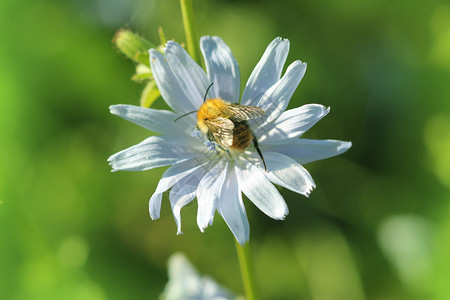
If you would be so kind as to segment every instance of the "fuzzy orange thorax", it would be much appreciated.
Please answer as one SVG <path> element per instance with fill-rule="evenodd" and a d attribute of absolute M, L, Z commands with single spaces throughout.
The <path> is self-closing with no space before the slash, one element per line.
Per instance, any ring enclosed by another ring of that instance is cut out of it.
<path fill-rule="evenodd" d="M 214 99 L 209 99 L 205 101 L 205 102 L 200 108 L 198 111 L 197 116 L 198 122 L 202 122 L 206 119 L 214 119 L 219 117 L 228 118 L 231 116 L 229 110 L 227 109 L 228 103 L 223 100 L 220 98 L 212 98 Z"/>

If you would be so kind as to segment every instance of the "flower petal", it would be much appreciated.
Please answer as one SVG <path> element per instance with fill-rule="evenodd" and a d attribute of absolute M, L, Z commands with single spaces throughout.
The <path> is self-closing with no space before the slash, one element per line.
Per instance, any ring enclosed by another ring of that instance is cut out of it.
<path fill-rule="evenodd" d="M 261 98 L 256 106 L 262 108 L 266 113 L 264 120 L 269 123 L 276 119 L 283 112 L 284 112 L 293 94 L 305 74 L 307 64 L 297 60 L 288 67 L 283 77 L 269 89 L 266 92 Z"/>
<path fill-rule="evenodd" d="M 213 219 L 216 208 L 216 204 L 223 186 L 226 176 L 227 172 L 227 162 L 219 161 L 200 181 L 197 191 L 198 210 L 197 217 L 197 222 L 200 229 L 203 232 L 206 227 L 211 224 Z"/>
<path fill-rule="evenodd" d="M 194 173 L 189 176 L 184 178 L 175 184 L 172 188 L 169 195 L 171 205 L 174 217 L 177 227 L 177 234 L 182 234 L 181 227 L 181 208 L 189 203 L 196 197 L 198 184 L 206 172 L 202 169 L 197 169 Z"/>
<path fill-rule="evenodd" d="M 240 188 L 245 195 L 265 214 L 274 219 L 284 219 L 288 212 L 288 208 L 283 198 L 278 191 L 259 168 L 249 162 L 243 162 L 242 165 L 236 165 L 235 168 Z"/>
<path fill-rule="evenodd" d="M 299 163 L 304 164 L 338 155 L 344 153 L 352 146 L 351 142 L 336 140 L 326 140 L 304 139 L 297 139 L 288 143 L 276 145 L 264 145 L 264 151 L 277 152 L 287 155 Z"/>
<path fill-rule="evenodd" d="M 211 37 L 207 36 L 203 36 L 200 41 L 200 46 L 204 57 L 209 80 L 213 85 L 210 92 L 213 97 L 220 97 L 229 102 L 235 103 L 239 102 L 240 90 L 240 73 L 238 64 L 228 46 L 223 41 L 223 40 L 216 36 Z"/>
<path fill-rule="evenodd" d="M 134 123 L 151 131 L 163 134 L 173 134 L 175 135 L 180 134 L 180 130 L 187 133 L 192 130 L 189 126 L 190 124 L 184 119 L 180 119 L 177 123 L 171 122 L 177 118 L 177 114 L 173 112 L 165 110 L 158 110 L 147 108 L 131 105 L 111 105 L 110 108 L 111 113 Z"/>
<path fill-rule="evenodd" d="M 205 72 L 189 55 L 179 44 L 173 41 L 170 41 L 166 43 L 165 53 L 167 60 L 174 75 L 177 79 L 180 86 L 194 106 L 197 110 L 202 105 L 203 99 L 207 88 L 210 84 Z"/>
<path fill-rule="evenodd" d="M 152 220 L 154 220 L 159 219 L 160 215 L 162 198 L 162 193 L 158 193 L 160 194 L 153 194 L 150 199 L 149 202 L 149 213 Z"/>
<path fill-rule="evenodd" d="M 195 177 L 195 172 L 199 169 L 203 168 L 208 162 L 203 160 L 201 156 L 199 156 L 194 158 L 180 163 L 172 166 L 167 169 L 160 180 L 156 189 L 149 202 L 149 207 L 150 215 L 153 220 L 158 219 L 160 214 L 161 202 L 162 194 L 173 186 L 181 181 L 187 177 Z"/>
<path fill-rule="evenodd" d="M 278 143 L 283 140 L 296 138 L 302 135 L 322 118 L 329 113 L 330 109 L 320 104 L 309 104 L 283 112 L 277 120 L 263 127 L 258 127 L 255 132 L 256 136 L 260 136 L 259 143 Z"/>
<path fill-rule="evenodd" d="M 217 203 L 217 209 L 219 213 L 223 218 L 237 240 L 241 245 L 245 244 L 249 239 L 249 231 L 250 233 L 249 225 L 239 185 L 234 168 L 230 163 L 227 171 L 227 175 L 220 194 L 220 197 Z"/>
<path fill-rule="evenodd" d="M 163 136 L 153 136 L 138 144 L 121 151 L 108 158 L 108 160 L 113 168 L 113 171 L 123 170 L 132 171 L 141 171 L 164 166 L 176 164 L 199 155 L 199 150 L 193 142 L 192 138 L 185 138 L 178 136 L 172 136 L 167 135 Z"/>
<path fill-rule="evenodd" d="M 267 166 L 268 171 L 266 175 L 271 182 L 308 197 L 310 193 L 315 187 L 313 179 L 307 170 L 291 158 L 283 154 L 272 152 L 264 152 L 264 156 Z"/>
<path fill-rule="evenodd" d="M 187 176 L 191 176 L 193 172 L 200 168 L 204 168 L 207 163 L 203 160 L 201 155 L 196 157 L 188 160 L 178 164 L 174 165 L 167 169 L 160 180 L 156 189 L 154 193 L 162 193 L 166 191 L 172 187 L 176 183 L 182 179 Z"/>
<path fill-rule="evenodd" d="M 179 114 L 197 110 L 198 106 L 188 97 L 175 76 L 167 61 L 166 57 L 155 49 L 149 49 L 150 58 L 150 62 L 153 75 L 159 90 L 164 100 L 173 110 Z M 188 117 L 194 120 L 194 116 L 191 115 Z"/>
<path fill-rule="evenodd" d="M 187 300 L 220 300 L 241 299 L 217 283 L 208 275 L 199 274 L 198 272 L 181 251 L 170 256 L 168 264 L 168 274 L 169 280 L 164 289 L 163 294 L 156 299 Z"/>
<path fill-rule="evenodd" d="M 276 37 L 269 45 L 247 81 L 242 97 L 241 104 L 244 105 L 256 105 L 261 97 L 266 91 L 280 79 L 281 73 L 289 51 L 289 40 Z"/>

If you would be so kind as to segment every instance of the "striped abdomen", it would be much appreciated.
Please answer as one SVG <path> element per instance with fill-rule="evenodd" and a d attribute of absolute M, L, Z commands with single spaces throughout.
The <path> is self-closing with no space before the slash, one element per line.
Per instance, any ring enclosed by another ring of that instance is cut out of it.
<path fill-rule="evenodd" d="M 238 150 L 243 150 L 247 148 L 253 141 L 253 136 L 252 132 L 249 127 L 247 121 L 243 121 L 239 122 L 234 122 L 233 137 L 233 142 L 230 148 L 232 148 Z"/>

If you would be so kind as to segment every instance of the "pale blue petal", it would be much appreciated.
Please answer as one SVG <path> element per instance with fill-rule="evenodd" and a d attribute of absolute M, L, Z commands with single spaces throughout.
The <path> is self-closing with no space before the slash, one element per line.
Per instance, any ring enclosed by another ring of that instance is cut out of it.
<path fill-rule="evenodd" d="M 241 162 L 243 165 L 236 165 L 235 168 L 240 188 L 245 195 L 265 214 L 274 219 L 284 219 L 288 212 L 288 208 L 283 198 L 274 186 L 267 178 L 263 171 L 262 171 L 256 166 L 248 162 Z"/>
<path fill-rule="evenodd" d="M 268 171 L 266 175 L 271 182 L 308 197 L 310 193 L 315 187 L 313 179 L 307 170 L 291 158 L 281 153 L 269 152 L 265 151 L 264 156 Z"/>
<path fill-rule="evenodd" d="M 206 227 L 211 224 L 213 219 L 216 208 L 216 204 L 220 194 L 224 182 L 226 177 L 227 162 L 220 161 L 202 178 L 198 186 L 197 193 L 198 209 L 197 218 L 197 222 L 200 229 L 203 232 Z"/>
<path fill-rule="evenodd" d="M 152 220 L 154 220 L 159 219 L 160 215 L 162 198 L 162 193 L 158 194 L 153 194 L 149 201 L 149 213 Z"/>
<path fill-rule="evenodd" d="M 208 275 L 199 274 L 197 271 L 182 253 L 175 253 L 169 258 L 168 269 L 169 280 L 164 290 L 163 294 L 158 297 L 154 297 L 155 299 L 176 300 L 220 300 L 243 299 L 235 295 L 217 283 Z"/>
<path fill-rule="evenodd" d="M 179 44 L 173 41 L 170 41 L 166 43 L 165 54 L 170 67 L 180 86 L 194 106 L 197 110 L 202 104 L 204 95 L 208 86 L 210 84 L 205 72 L 189 55 Z"/>
<path fill-rule="evenodd" d="M 202 160 L 202 155 L 194 158 L 180 163 L 172 166 L 167 169 L 160 180 L 156 189 L 149 202 L 149 207 L 150 215 L 153 220 L 159 218 L 161 205 L 161 200 L 163 193 L 169 189 L 176 184 L 180 183 L 182 181 L 187 177 L 191 178 L 196 176 L 196 172 L 203 168 L 208 163 Z"/>
<path fill-rule="evenodd" d="M 177 114 L 173 112 L 165 110 L 158 110 L 136 106 L 130 105 L 112 105 L 110 108 L 111 113 L 134 123 L 151 131 L 156 132 L 161 134 L 178 135 L 181 133 L 186 133 L 190 134 L 192 131 L 191 125 L 184 118 L 176 122 L 172 122 L 177 118 Z"/>
<path fill-rule="evenodd" d="M 113 171 L 123 170 L 132 171 L 141 171 L 174 164 L 179 163 L 199 155 L 199 150 L 193 141 L 192 137 L 188 138 L 177 136 L 172 136 L 167 135 L 163 136 L 153 136 L 136 145 L 121 151 L 111 156 L 108 160 L 113 168 Z"/>
<path fill-rule="evenodd" d="M 184 162 L 174 165 L 167 169 L 160 180 L 156 189 L 154 193 L 162 193 L 166 191 L 172 187 L 176 183 L 182 179 L 187 176 L 191 176 L 193 172 L 200 168 L 204 168 L 207 163 L 204 160 L 204 156 L 198 156 Z"/>
<path fill-rule="evenodd" d="M 344 153 L 352 146 L 351 142 L 336 140 L 325 140 L 305 139 L 296 139 L 287 143 L 275 145 L 264 145 L 264 151 L 277 152 L 287 155 L 299 163 L 304 164 L 319 160 L 329 158 Z"/>
<path fill-rule="evenodd" d="M 329 113 L 330 109 L 320 104 L 309 104 L 283 112 L 280 117 L 276 119 L 276 121 L 258 128 L 255 133 L 259 138 L 259 143 L 278 143 L 287 139 L 291 139 L 299 137 L 302 135 L 322 118 Z"/>
<path fill-rule="evenodd" d="M 200 181 L 209 170 L 208 169 L 209 165 L 203 165 L 202 167 L 197 169 L 192 173 L 188 176 L 177 182 L 172 188 L 169 195 L 171 205 L 174 217 L 177 227 L 177 234 L 182 234 L 181 227 L 181 208 L 188 204 L 196 197 L 197 193 L 197 188 Z"/>
<path fill-rule="evenodd" d="M 263 118 L 257 120 L 263 119 L 267 124 L 273 121 L 284 112 L 293 94 L 304 75 L 306 70 L 306 63 L 302 63 L 301 61 L 294 61 L 288 68 L 283 77 L 268 90 L 262 97 L 256 106 L 257 106 L 265 110 L 266 114 Z"/>
<path fill-rule="evenodd" d="M 205 61 L 208 76 L 210 83 L 214 83 L 208 95 L 208 99 L 212 98 L 219 97 L 226 101 L 234 103 L 239 102 L 240 90 L 240 73 L 238 64 L 228 46 L 223 41 L 223 40 L 216 36 L 211 37 L 207 36 L 203 36 L 200 41 L 200 45 Z"/>
<path fill-rule="evenodd" d="M 243 105 L 256 105 L 264 93 L 280 79 L 282 70 L 286 60 L 289 50 L 289 40 L 277 37 L 269 44 L 262 57 L 254 69 L 248 80 L 243 93 L 241 103 Z"/>
<path fill-rule="evenodd" d="M 234 167 L 230 164 L 227 171 L 227 175 L 221 191 L 217 206 L 217 210 L 223 218 L 238 242 L 242 245 L 246 243 L 249 239 L 250 229 L 242 197 Z"/>
<path fill-rule="evenodd" d="M 159 90 L 165 102 L 178 114 L 194 111 L 198 110 L 198 105 L 189 98 L 178 81 L 169 65 L 165 56 L 154 49 L 149 49 L 151 67 L 154 78 Z M 193 115 L 189 115 L 187 118 L 194 120 L 196 119 Z"/>

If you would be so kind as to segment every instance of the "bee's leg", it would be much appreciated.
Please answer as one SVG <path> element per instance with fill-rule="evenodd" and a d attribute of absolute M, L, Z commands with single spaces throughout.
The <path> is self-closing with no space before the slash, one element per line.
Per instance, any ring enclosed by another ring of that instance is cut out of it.
<path fill-rule="evenodd" d="M 258 154 L 262 160 L 263 164 L 265 168 L 266 173 L 267 171 L 267 167 L 263 156 L 261 151 L 260 151 L 258 143 L 256 138 L 254 136 L 253 139 L 253 143 Z"/>
<path fill-rule="evenodd" d="M 226 151 L 229 156 L 231 157 L 231 155 L 229 149 L 224 147 L 219 144 L 217 144 L 217 145 L 221 150 Z"/>
<path fill-rule="evenodd" d="M 217 151 L 216 148 L 217 146 L 221 147 L 214 141 L 214 139 L 213 135 L 209 132 L 208 131 L 206 135 L 207 139 L 204 143 L 209 149 L 209 150 L 213 150 Z"/>
<path fill-rule="evenodd" d="M 197 136 L 203 141 L 204 141 L 203 136 L 202 138 L 203 134 L 199 129 L 197 126 L 196 126 L 193 132 L 192 131 L 192 135 L 193 137 Z"/>
<path fill-rule="evenodd" d="M 205 143 L 204 144 L 210 149 L 208 150 L 214 150 L 212 151 L 216 150 L 216 148 L 217 144 L 213 141 L 207 140 L 203 142 Z"/>
<path fill-rule="evenodd" d="M 209 139 L 205 140 L 203 137 L 203 133 L 199 130 L 200 129 L 196 126 L 192 134 L 192 136 L 198 136 L 202 141 L 209 149 L 210 150 L 216 150 L 216 146 L 217 146 L 221 147 L 213 140 L 213 136 L 209 134 L 207 134 L 207 138 Z"/>

